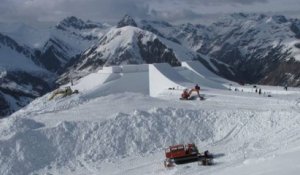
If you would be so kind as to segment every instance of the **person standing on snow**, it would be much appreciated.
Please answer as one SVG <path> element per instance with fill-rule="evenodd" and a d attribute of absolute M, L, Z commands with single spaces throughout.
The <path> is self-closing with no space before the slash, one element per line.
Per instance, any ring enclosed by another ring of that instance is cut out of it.
<path fill-rule="evenodd" d="M 200 90 L 200 87 L 197 83 L 194 88 L 200 98 L 201 98 L 200 96 L 200 92 L 199 94 Z"/>

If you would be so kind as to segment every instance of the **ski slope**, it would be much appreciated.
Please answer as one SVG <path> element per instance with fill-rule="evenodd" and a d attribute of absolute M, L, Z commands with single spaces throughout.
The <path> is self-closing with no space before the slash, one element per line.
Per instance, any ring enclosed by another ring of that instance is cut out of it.
<path fill-rule="evenodd" d="M 242 174 L 248 175 L 257 174 L 265 175 L 290 174 L 297 174 L 300 170 L 299 163 L 300 147 L 300 88 L 294 88 L 284 91 L 282 87 L 256 86 L 266 92 L 260 95 L 255 93 L 252 85 L 245 86 L 231 85 L 233 90 L 214 88 L 205 88 L 200 92 L 205 98 L 204 102 L 199 100 L 183 101 L 179 100 L 180 91 L 171 94 L 165 93 L 154 98 L 149 95 L 149 88 L 154 80 L 158 85 L 164 81 L 174 83 L 186 83 L 186 79 L 181 75 L 178 70 L 162 64 L 149 67 L 149 73 L 153 67 L 157 74 L 157 78 L 149 76 L 146 68 L 136 69 L 136 67 L 125 68 L 109 73 L 94 73 L 77 81 L 72 88 L 79 89 L 80 93 L 63 98 L 59 98 L 49 101 L 50 93 L 37 99 L 27 106 L 6 119 L 0 120 L 0 174 L 25 174 L 60 174 L 73 175 L 88 174 L 97 175 L 101 174 L 110 175 L 155 175 L 159 174 L 178 175 L 186 174 L 193 175 L 204 174 L 221 175 Z M 174 144 L 194 142 L 201 151 L 207 150 L 219 156 L 215 161 L 215 165 L 207 167 L 200 166 L 196 163 L 181 165 L 171 168 L 163 167 L 164 153 L 164 148 Z"/>

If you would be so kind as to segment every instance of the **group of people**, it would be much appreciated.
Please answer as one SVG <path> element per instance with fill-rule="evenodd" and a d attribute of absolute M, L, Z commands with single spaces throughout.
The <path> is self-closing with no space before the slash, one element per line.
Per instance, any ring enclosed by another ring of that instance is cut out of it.
<path fill-rule="evenodd" d="M 190 98 L 192 93 L 192 92 L 196 92 L 199 98 L 201 98 L 200 93 L 200 87 L 197 83 L 195 86 L 195 87 L 190 90 L 186 89 L 184 89 L 181 95 L 182 100 L 183 99 L 187 99 L 186 100 Z"/>

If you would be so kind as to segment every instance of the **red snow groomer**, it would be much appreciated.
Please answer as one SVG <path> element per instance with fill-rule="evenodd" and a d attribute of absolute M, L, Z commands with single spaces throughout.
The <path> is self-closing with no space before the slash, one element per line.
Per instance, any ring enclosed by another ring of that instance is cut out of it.
<path fill-rule="evenodd" d="M 196 144 L 189 144 L 185 145 L 182 144 L 178 145 L 170 146 L 165 150 L 165 154 L 166 158 L 164 162 L 165 167 L 171 167 L 175 165 L 176 164 L 182 164 L 186 163 L 195 162 L 197 161 L 203 165 L 212 165 L 213 156 L 207 151 L 206 150 L 203 154 L 199 153 L 198 148 L 194 145 Z"/>

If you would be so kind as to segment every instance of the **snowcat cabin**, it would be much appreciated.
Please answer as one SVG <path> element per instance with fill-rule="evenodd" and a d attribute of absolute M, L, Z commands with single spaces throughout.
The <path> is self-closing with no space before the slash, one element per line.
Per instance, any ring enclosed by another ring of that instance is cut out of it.
<path fill-rule="evenodd" d="M 185 156 L 185 152 L 184 145 L 177 145 L 173 146 L 170 146 L 170 147 L 166 149 L 165 154 L 166 154 L 166 158 L 168 158 L 172 159 L 177 157 L 181 157 Z"/>
<path fill-rule="evenodd" d="M 188 144 L 186 145 L 180 145 L 170 146 L 170 147 L 166 149 L 165 154 L 166 154 L 166 158 L 173 159 L 184 157 L 195 155 L 199 154 L 198 153 L 198 150 L 196 146 L 194 145 L 196 144 Z"/>
<path fill-rule="evenodd" d="M 199 153 L 197 147 L 196 148 L 195 144 L 188 144 L 187 147 L 187 151 L 186 149 L 187 153 L 187 154 L 192 155 L 197 155 Z"/>

